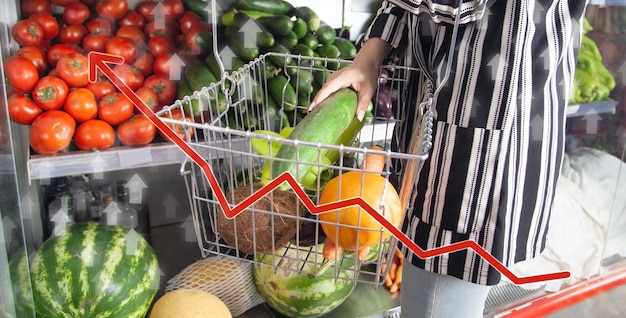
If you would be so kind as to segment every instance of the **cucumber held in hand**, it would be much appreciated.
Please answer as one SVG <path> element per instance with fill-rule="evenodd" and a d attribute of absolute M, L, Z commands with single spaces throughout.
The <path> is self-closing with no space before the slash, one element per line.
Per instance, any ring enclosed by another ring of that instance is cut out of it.
<path fill-rule="evenodd" d="M 323 145 L 351 145 L 361 130 L 364 123 L 358 120 L 355 115 L 357 108 L 357 93 L 350 88 L 342 88 L 331 95 L 322 102 L 309 113 L 295 127 L 287 139 L 309 142 L 319 143 Z M 336 162 L 340 155 L 338 151 L 328 149 L 285 143 L 280 148 L 272 165 L 272 180 L 285 172 L 289 172 L 300 184 L 312 170 L 317 169 L 316 165 L 320 162 Z M 285 182 L 281 187 L 282 191 L 288 189 L 289 185 Z M 319 158 L 323 155 L 327 158 Z"/>

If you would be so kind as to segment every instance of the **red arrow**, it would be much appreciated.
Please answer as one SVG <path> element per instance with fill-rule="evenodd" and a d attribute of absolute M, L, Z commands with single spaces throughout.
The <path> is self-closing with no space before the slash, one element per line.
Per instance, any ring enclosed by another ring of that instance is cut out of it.
<path fill-rule="evenodd" d="M 473 240 L 468 240 L 425 251 L 418 246 L 408 237 L 386 219 L 369 204 L 360 197 L 352 198 L 321 205 L 315 205 L 290 173 L 285 172 L 239 203 L 231 208 L 208 163 L 191 147 L 185 141 L 178 137 L 171 127 L 167 125 L 118 77 L 106 63 L 121 64 L 125 61 L 122 57 L 91 51 L 88 55 L 89 67 L 89 80 L 95 83 L 98 69 L 105 74 L 118 89 L 130 99 L 136 106 L 161 132 L 165 134 L 202 169 L 226 217 L 233 218 L 279 186 L 284 182 L 288 183 L 299 198 L 312 214 L 317 214 L 356 205 L 363 209 L 374 218 L 386 229 L 420 258 L 425 259 L 466 249 L 472 249 L 512 282 L 516 284 L 534 283 L 551 280 L 569 278 L 571 274 L 567 271 L 522 277 L 518 277 L 493 256 Z"/>

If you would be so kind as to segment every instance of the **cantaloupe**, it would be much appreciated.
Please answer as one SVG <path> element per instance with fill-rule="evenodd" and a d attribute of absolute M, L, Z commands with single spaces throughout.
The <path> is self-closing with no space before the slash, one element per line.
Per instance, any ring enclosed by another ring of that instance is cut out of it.
<path fill-rule="evenodd" d="M 165 294 L 157 300 L 150 314 L 149 318 L 170 318 L 174 317 L 179 318 L 233 318 L 226 305 L 217 297 L 210 293 L 201 290 L 191 289 L 179 289 Z"/>

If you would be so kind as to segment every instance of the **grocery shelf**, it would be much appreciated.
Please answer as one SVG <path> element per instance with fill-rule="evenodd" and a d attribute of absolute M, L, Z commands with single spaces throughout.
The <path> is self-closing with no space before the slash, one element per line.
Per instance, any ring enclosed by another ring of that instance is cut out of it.
<path fill-rule="evenodd" d="M 614 113 L 618 102 L 616 101 L 600 101 L 602 102 L 597 102 L 582 104 L 573 105 L 569 105 L 566 110 L 567 117 L 575 117 L 596 116 L 602 113 Z"/>
<path fill-rule="evenodd" d="M 140 147 L 118 147 L 96 152 L 90 151 L 82 151 L 62 153 L 51 156 L 35 155 L 30 158 L 28 164 L 28 175 L 31 180 L 43 180 L 57 177 L 84 174 L 100 174 L 111 171 L 176 164 L 180 164 L 186 157 L 185 153 L 172 143 L 162 142 Z M 373 124 L 365 125 L 359 138 L 364 142 L 380 142 L 391 138 L 394 125 L 390 124 Z M 193 147 L 204 158 L 219 158 L 221 154 L 218 149 L 222 142 L 217 140 L 207 147 Z M 245 150 L 244 140 L 232 140 L 229 145 L 236 149 Z"/>
<path fill-rule="evenodd" d="M 36 155 L 30 158 L 28 164 L 29 176 L 31 180 L 47 179 L 56 177 L 83 174 L 100 174 L 111 171 L 156 166 L 161 166 L 171 164 L 179 164 L 185 159 L 186 155 L 173 143 L 163 142 L 140 147 L 118 147 L 109 149 L 102 151 L 88 151 L 61 153 L 53 156 L 42 156 Z M 204 158 L 216 156 L 217 150 L 210 154 L 206 147 L 195 148 Z"/>

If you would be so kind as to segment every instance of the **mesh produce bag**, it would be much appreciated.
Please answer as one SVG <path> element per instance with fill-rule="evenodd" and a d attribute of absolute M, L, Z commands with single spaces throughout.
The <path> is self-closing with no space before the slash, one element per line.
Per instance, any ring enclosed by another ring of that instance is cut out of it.
<path fill-rule="evenodd" d="M 209 257 L 198 261 L 188 266 L 167 282 L 166 292 L 184 288 L 191 289 L 199 289 L 210 293 L 216 296 L 225 303 L 234 317 L 239 316 L 251 308 L 265 301 L 263 297 L 258 291 L 255 285 L 252 275 L 252 264 L 248 262 L 240 262 L 230 258 L 216 257 Z"/>

